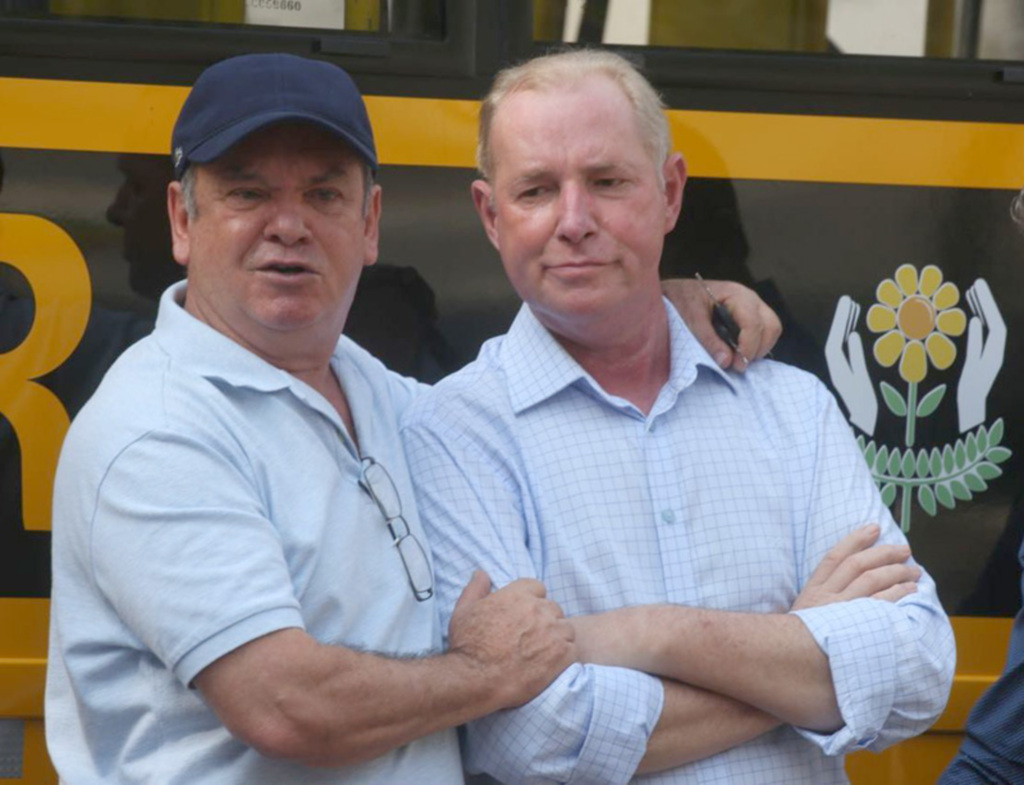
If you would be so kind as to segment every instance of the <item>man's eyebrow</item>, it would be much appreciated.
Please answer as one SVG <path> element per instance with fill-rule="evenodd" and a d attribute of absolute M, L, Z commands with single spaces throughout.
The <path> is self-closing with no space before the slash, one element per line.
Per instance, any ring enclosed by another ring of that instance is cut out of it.
<path fill-rule="evenodd" d="M 239 164 L 223 162 L 213 164 L 212 168 L 218 177 L 231 182 L 250 181 L 259 179 L 257 173 L 244 167 Z"/>
<path fill-rule="evenodd" d="M 315 185 L 339 178 L 344 175 L 352 168 L 342 163 L 336 163 L 328 167 L 321 173 L 310 178 L 310 183 Z"/>
<path fill-rule="evenodd" d="M 538 167 L 526 171 L 518 175 L 511 182 L 511 186 L 516 187 L 525 184 L 534 182 L 548 177 L 552 174 L 548 168 Z"/>

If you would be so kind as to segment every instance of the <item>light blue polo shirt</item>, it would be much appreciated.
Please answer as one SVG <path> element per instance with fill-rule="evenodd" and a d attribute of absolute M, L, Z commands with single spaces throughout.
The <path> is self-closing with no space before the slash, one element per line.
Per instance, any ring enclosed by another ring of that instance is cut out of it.
<path fill-rule="evenodd" d="M 369 763 L 348 769 L 317 770 L 265 758 L 230 736 L 189 682 L 207 665 L 248 641 L 283 628 L 301 628 L 322 643 L 398 655 L 438 652 L 442 641 L 434 601 L 416 602 L 381 514 L 358 484 L 360 456 L 332 406 L 310 386 L 266 362 L 183 311 L 184 283 L 164 293 L 154 333 L 123 353 L 71 427 L 63 448 L 56 479 L 53 524 L 53 591 L 46 707 L 48 750 L 63 779 L 69 782 L 225 783 L 460 783 L 462 778 L 454 731 L 429 736 Z M 417 383 L 397 376 L 349 340 L 342 337 L 331 361 L 351 405 L 362 456 L 373 456 L 394 478 L 411 529 L 423 540 L 396 421 L 417 391 Z"/>

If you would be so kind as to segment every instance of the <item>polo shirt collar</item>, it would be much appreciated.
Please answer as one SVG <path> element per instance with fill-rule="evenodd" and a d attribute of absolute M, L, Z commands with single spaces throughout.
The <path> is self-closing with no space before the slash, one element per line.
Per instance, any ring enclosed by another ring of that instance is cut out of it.
<path fill-rule="evenodd" d="M 221 380 L 234 387 L 243 387 L 265 392 L 293 389 L 301 383 L 296 377 L 264 360 L 228 337 L 188 313 L 183 306 L 188 281 L 182 281 L 171 286 L 161 296 L 154 335 L 158 342 L 173 359 L 202 377 Z"/>

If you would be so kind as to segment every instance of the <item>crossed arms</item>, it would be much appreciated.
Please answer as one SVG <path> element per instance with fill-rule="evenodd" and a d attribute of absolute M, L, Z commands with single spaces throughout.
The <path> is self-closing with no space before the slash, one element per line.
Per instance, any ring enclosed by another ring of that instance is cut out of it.
<path fill-rule="evenodd" d="M 581 662 L 564 672 L 544 694 L 522 708 L 470 723 L 466 755 L 469 765 L 514 783 L 536 775 L 560 781 L 626 781 L 635 773 L 671 768 L 727 750 L 784 723 L 830 756 L 863 747 L 880 748 L 926 729 L 945 705 L 953 669 L 952 636 L 929 577 L 907 562 L 909 549 L 879 499 L 862 459 L 833 401 L 821 390 L 815 415 L 820 438 L 801 445 L 804 484 L 816 488 L 792 508 L 739 487 L 726 498 L 706 487 L 708 463 L 723 460 L 712 453 L 681 469 L 697 479 L 678 483 L 708 498 L 683 528 L 669 526 L 657 537 L 720 537 L 712 564 L 697 550 L 670 551 L 668 558 L 697 560 L 672 579 L 684 582 L 695 572 L 714 573 L 691 592 L 682 583 L 669 589 L 672 597 L 707 597 L 710 601 L 658 604 L 659 558 L 642 567 L 633 588 L 617 595 L 604 587 L 622 581 L 620 549 L 642 558 L 660 539 L 620 547 L 615 530 L 632 514 L 648 521 L 660 509 L 635 511 L 648 492 L 645 478 L 621 487 L 618 466 L 609 472 L 601 451 L 559 450 L 564 434 L 536 451 L 534 435 L 562 427 L 567 418 L 554 397 L 550 419 L 534 404 L 518 418 L 486 409 L 470 417 L 460 395 L 489 401 L 488 375 L 434 396 L 434 407 L 420 407 L 404 432 L 424 521 L 431 522 L 443 615 L 462 577 L 476 568 L 486 569 L 500 585 L 519 576 L 539 577 L 572 617 Z M 621 432 L 604 442 L 610 450 L 628 450 L 635 428 L 626 417 Z M 787 470 L 768 461 L 764 469 L 778 479 L 767 486 L 777 491 L 786 484 Z M 753 539 L 739 561 L 731 560 L 730 543 Z M 599 476 L 591 490 L 579 492 L 572 477 Z M 597 413 L 575 429 L 589 432 L 609 418 Z M 567 402 L 578 418 L 596 410 Z M 855 523 L 873 520 L 882 527 L 852 530 Z M 793 407 L 792 422 L 802 421 L 806 408 Z M 710 436 L 702 432 L 687 437 L 703 445 Z M 644 461 L 642 449 L 621 464 Z M 743 449 L 767 449 L 763 438 Z M 564 719 L 576 711 L 577 725 Z"/>

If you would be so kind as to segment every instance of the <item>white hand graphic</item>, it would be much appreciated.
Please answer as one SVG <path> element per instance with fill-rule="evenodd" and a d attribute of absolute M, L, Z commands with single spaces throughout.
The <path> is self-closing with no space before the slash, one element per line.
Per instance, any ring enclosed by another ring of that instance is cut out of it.
<path fill-rule="evenodd" d="M 863 346 L 860 336 L 854 329 L 860 313 L 860 306 L 844 294 L 838 302 L 825 347 L 825 354 L 831 380 L 848 410 L 850 422 L 868 434 L 873 434 L 878 414 L 878 404 L 866 364 Z M 848 349 L 849 359 L 844 351 L 844 343 Z"/>
<path fill-rule="evenodd" d="M 967 292 L 967 301 L 973 314 L 968 323 L 965 361 L 957 389 L 957 400 L 960 432 L 965 432 L 986 421 L 986 400 L 1004 359 L 1006 339 L 1006 326 L 986 281 L 979 278 Z M 987 339 L 982 335 L 987 329 Z"/>

